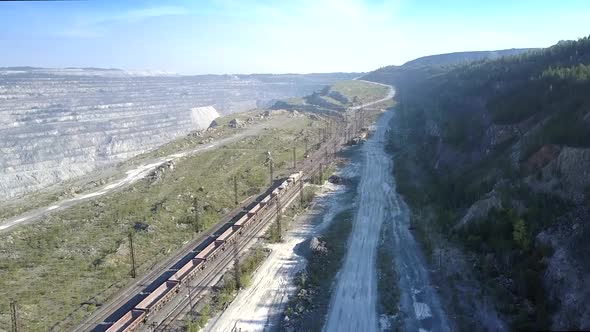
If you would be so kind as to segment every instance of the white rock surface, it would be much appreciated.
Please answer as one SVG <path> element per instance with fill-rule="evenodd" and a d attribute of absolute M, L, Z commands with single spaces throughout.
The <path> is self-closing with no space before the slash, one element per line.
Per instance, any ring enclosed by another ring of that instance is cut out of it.
<path fill-rule="evenodd" d="M 159 72 L 131 72 L 90 68 L 47 69 L 23 67 L 19 68 L 0 68 L 0 202 L 69 179 L 74 178 L 145 152 L 191 131 L 207 128 L 219 111 L 224 114 L 252 109 L 260 102 L 307 94 L 333 81 L 347 78 L 345 74 L 301 75 L 248 75 L 232 76 L 224 75 L 182 76 Z"/>

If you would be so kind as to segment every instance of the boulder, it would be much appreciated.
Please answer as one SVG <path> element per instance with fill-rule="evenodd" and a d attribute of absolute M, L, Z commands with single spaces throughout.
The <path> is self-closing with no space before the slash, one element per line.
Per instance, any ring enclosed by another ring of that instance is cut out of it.
<path fill-rule="evenodd" d="M 309 244 L 309 248 L 314 252 L 321 253 L 327 253 L 327 249 L 324 242 L 319 239 L 320 238 L 314 237 L 310 240 Z"/>
<path fill-rule="evenodd" d="M 228 125 L 231 128 L 240 128 L 244 126 L 244 123 L 240 120 L 236 118 L 232 120 L 231 120 Z"/>

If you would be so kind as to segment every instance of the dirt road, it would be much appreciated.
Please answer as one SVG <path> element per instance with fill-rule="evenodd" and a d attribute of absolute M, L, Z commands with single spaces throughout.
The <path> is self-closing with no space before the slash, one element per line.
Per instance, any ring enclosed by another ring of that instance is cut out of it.
<path fill-rule="evenodd" d="M 400 277 L 399 287 L 401 292 L 401 309 L 405 325 L 401 330 L 414 331 L 422 330 L 429 331 L 450 331 L 446 316 L 441 307 L 436 293 L 431 286 L 424 261 L 412 235 L 408 229 L 408 209 L 396 192 L 392 171 L 392 158 L 384 150 L 384 140 L 393 112 L 389 111 L 378 121 L 375 135 L 362 147 L 363 161 L 360 172 L 361 178 L 357 193 L 358 209 L 349 243 L 349 248 L 342 268 L 338 275 L 324 331 L 380 331 L 377 309 L 378 300 L 376 266 L 376 249 L 379 242 L 380 228 L 385 221 L 394 223 L 395 260 L 397 272 Z"/>

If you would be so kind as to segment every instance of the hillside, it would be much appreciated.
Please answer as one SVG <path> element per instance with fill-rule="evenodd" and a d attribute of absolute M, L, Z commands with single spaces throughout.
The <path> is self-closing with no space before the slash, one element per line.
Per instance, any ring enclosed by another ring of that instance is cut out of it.
<path fill-rule="evenodd" d="M 390 147 L 395 157 L 398 188 L 415 210 L 422 211 L 416 217 L 416 232 L 428 254 L 446 252 L 448 262 L 438 278 L 444 295 L 446 288 L 448 295 L 447 304 L 459 318 L 459 324 L 466 328 L 499 329 L 498 325 L 478 316 L 483 310 L 473 303 L 485 304 L 489 300 L 500 318 L 510 329 L 590 329 L 590 309 L 584 305 L 590 298 L 587 283 L 590 267 L 582 253 L 590 252 L 590 245 L 584 239 L 590 237 L 590 208 L 590 93 L 590 37 L 574 41 L 565 41 L 546 49 L 504 57 L 446 66 L 428 66 L 433 59 L 424 58 L 400 67 L 386 67 L 366 75 L 363 79 L 395 85 L 399 103 L 392 125 Z M 438 65 L 448 60 L 439 58 Z"/>
<path fill-rule="evenodd" d="M 511 56 L 533 51 L 538 49 L 505 49 L 507 50 L 485 51 L 458 52 L 443 54 L 433 55 L 422 57 L 407 62 L 402 66 L 420 66 L 443 65 L 456 64 L 486 59 L 490 59 L 491 60 L 506 56 Z"/>
<path fill-rule="evenodd" d="M 389 93 L 389 88 L 360 80 L 343 80 L 335 83 L 311 94 L 303 98 L 293 98 L 283 101 L 276 102 L 272 108 L 279 109 L 318 111 L 343 111 L 347 108 L 383 98 Z"/>

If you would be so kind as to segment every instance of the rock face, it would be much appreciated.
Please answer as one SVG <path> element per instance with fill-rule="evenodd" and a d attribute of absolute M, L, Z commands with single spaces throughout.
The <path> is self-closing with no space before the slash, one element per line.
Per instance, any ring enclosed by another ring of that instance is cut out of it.
<path fill-rule="evenodd" d="M 568 147 L 564 147 L 558 157 L 555 167 L 567 185 L 575 188 L 581 190 L 590 185 L 590 149 Z"/>
<path fill-rule="evenodd" d="M 298 75 L 180 76 L 145 73 L 131 73 L 118 70 L 78 69 L 0 68 L 0 202 L 65 180 L 81 176 L 99 168 L 111 165 L 147 151 L 194 130 L 206 129 L 218 115 L 242 111 L 256 107 L 258 102 L 294 96 L 303 96 L 337 80 L 348 79 L 351 74 Z"/>
<path fill-rule="evenodd" d="M 547 268 L 543 279 L 550 296 L 554 301 L 560 304 L 553 316 L 552 323 L 552 330 L 590 330 L 590 308 L 587 304 L 590 299 L 590 265 L 587 258 L 587 254 L 590 249 L 590 244 L 587 239 L 590 235 L 590 226 L 587 222 L 590 218 L 590 208 L 582 206 L 559 220 L 559 222 L 540 233 L 537 237 L 537 241 L 550 245 L 554 251 L 553 255 L 546 260 Z"/>
<path fill-rule="evenodd" d="M 494 192 L 488 194 L 485 198 L 476 202 L 470 207 L 465 215 L 458 224 L 457 227 L 462 227 L 469 224 L 474 221 L 478 219 L 482 218 L 488 215 L 489 211 L 493 209 L 502 209 L 502 203 L 500 197 Z"/>

